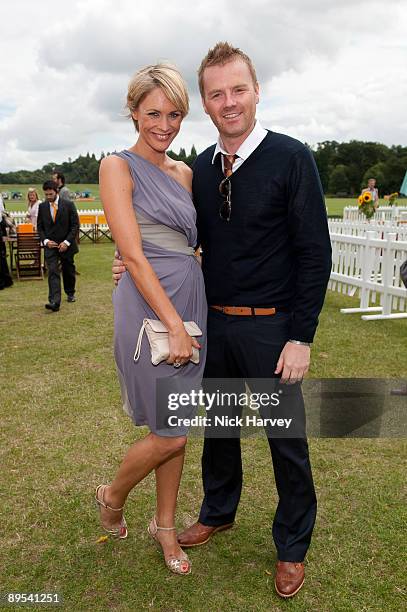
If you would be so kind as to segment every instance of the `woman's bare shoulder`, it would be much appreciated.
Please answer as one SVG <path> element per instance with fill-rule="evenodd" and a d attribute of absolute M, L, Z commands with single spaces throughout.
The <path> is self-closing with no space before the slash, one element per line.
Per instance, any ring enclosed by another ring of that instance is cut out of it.
<path fill-rule="evenodd" d="M 188 166 L 185 162 L 181 161 L 176 161 L 177 167 L 180 173 L 184 175 L 184 176 L 188 178 L 192 178 L 193 172 L 190 166 Z"/>
<path fill-rule="evenodd" d="M 130 170 L 128 164 L 126 160 L 116 155 L 110 155 L 101 160 L 99 171 L 99 175 L 107 178 L 110 177 L 116 177 L 120 176 L 122 180 L 123 179 L 127 180 L 131 180 Z"/>
<path fill-rule="evenodd" d="M 190 192 L 192 191 L 192 178 L 193 174 L 192 170 L 188 165 L 181 161 L 176 161 L 175 171 L 176 171 L 178 178 L 177 180 Z"/>
<path fill-rule="evenodd" d="M 117 155 L 111 154 L 101 160 L 100 167 L 101 169 L 124 168 L 128 167 L 128 165 L 126 161 L 121 157 Z"/>

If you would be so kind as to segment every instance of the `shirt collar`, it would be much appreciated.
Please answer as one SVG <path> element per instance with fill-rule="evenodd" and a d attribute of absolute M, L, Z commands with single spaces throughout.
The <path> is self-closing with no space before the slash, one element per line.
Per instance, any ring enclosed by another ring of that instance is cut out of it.
<path fill-rule="evenodd" d="M 240 146 L 236 153 L 239 158 L 246 160 L 260 144 L 267 134 L 267 130 L 263 128 L 257 119 L 253 129 L 247 137 Z M 230 154 L 224 149 L 220 136 L 219 136 L 214 152 L 212 160 L 213 165 L 217 156 L 220 153 L 226 155 Z"/>

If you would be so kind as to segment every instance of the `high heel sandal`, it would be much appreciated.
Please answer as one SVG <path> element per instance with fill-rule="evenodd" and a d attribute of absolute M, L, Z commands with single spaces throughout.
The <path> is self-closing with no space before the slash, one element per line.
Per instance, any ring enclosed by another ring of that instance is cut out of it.
<path fill-rule="evenodd" d="M 181 556 L 177 557 L 171 556 L 167 558 L 164 557 L 165 563 L 168 569 L 172 572 L 179 575 L 186 575 L 190 574 L 191 570 L 191 562 L 185 552 L 181 550 Z M 156 519 L 154 515 L 148 527 L 148 532 L 162 550 L 162 546 L 160 542 L 157 537 L 157 531 L 174 531 L 177 529 L 174 527 L 163 527 L 157 526 Z"/>
<path fill-rule="evenodd" d="M 127 538 L 128 533 L 126 521 L 123 515 L 122 517 L 120 527 L 112 528 L 105 528 L 101 520 L 101 525 L 104 531 L 116 539 L 123 539 Z M 123 510 L 123 507 L 119 508 L 113 508 L 108 505 L 104 502 L 104 495 L 105 489 L 107 485 L 100 485 L 96 488 L 95 499 L 100 514 L 101 512 L 101 507 L 115 512 L 119 512 Z M 101 489 L 101 500 L 98 494 Z"/>

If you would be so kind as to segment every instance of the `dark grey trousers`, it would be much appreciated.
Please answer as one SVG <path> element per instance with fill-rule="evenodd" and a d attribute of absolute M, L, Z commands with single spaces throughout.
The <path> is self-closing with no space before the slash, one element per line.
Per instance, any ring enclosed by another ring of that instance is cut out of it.
<path fill-rule="evenodd" d="M 74 254 L 69 250 L 63 253 L 59 253 L 58 249 L 51 249 L 45 248 L 45 259 L 48 272 L 49 302 L 52 303 L 60 304 L 61 300 L 61 290 L 60 267 L 61 265 L 64 290 L 67 295 L 75 295 L 75 280 L 76 282 L 74 259 Z"/>

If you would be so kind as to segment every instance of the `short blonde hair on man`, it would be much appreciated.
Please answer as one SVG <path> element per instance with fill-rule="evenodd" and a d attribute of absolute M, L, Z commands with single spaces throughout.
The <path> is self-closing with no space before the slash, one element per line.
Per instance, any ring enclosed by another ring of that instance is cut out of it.
<path fill-rule="evenodd" d="M 206 68 L 217 65 L 224 65 L 229 62 L 238 59 L 242 60 L 248 66 L 254 85 L 258 83 L 255 69 L 251 60 L 241 49 L 232 46 L 227 42 L 219 42 L 213 48 L 209 50 L 207 54 L 202 61 L 198 71 L 198 80 L 201 97 L 204 98 L 204 94 L 203 75 Z"/>
<path fill-rule="evenodd" d="M 127 101 L 126 107 L 129 111 L 128 117 L 132 117 L 132 113 L 137 109 L 143 98 L 155 88 L 160 87 L 166 96 L 181 113 L 184 118 L 189 112 L 189 98 L 186 85 L 180 73 L 176 67 L 168 63 L 161 63 L 159 64 L 146 66 L 138 71 L 132 78 L 128 86 Z M 138 131 L 138 122 L 133 119 L 136 130 Z"/>

